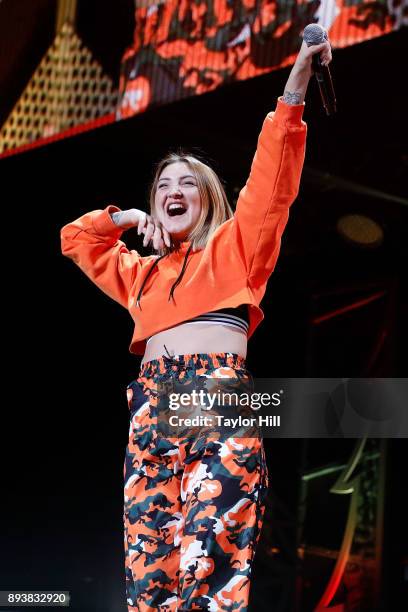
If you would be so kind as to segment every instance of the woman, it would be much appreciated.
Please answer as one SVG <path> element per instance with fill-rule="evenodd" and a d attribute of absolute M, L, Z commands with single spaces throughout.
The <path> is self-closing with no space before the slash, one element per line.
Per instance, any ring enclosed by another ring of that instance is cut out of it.
<path fill-rule="evenodd" d="M 304 156 L 306 124 L 301 120 L 313 53 L 319 53 L 324 65 L 332 61 L 329 42 L 309 48 L 303 43 L 275 113 L 269 113 L 264 122 L 248 181 L 240 194 L 234 216 L 217 175 L 208 166 L 191 156 L 170 156 L 160 163 L 151 190 L 151 215 L 136 209 L 122 211 L 115 206 L 86 214 L 62 228 L 62 250 L 107 294 L 128 309 L 136 325 L 129 351 L 143 355 L 139 376 L 127 388 L 131 419 L 125 463 L 125 504 L 124 513 L 127 599 L 129 611 L 247 610 L 251 570 L 262 523 L 268 479 L 262 441 L 256 437 L 216 439 L 205 436 L 167 437 L 158 434 L 159 389 L 166 388 L 166 382 L 186 384 L 199 378 L 244 379 L 249 375 L 245 367 L 247 341 L 264 317 L 259 306 L 279 254 L 280 239 L 288 218 L 288 209 L 297 195 Z M 151 242 L 158 255 L 142 257 L 119 239 L 124 230 L 135 227 L 144 235 L 144 247 Z"/>

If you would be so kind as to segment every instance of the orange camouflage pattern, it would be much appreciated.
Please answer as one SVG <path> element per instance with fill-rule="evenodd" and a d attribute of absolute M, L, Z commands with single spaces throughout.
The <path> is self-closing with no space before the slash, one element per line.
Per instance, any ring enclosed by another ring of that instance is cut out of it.
<path fill-rule="evenodd" d="M 221 611 L 247 612 L 252 564 L 261 529 L 268 486 L 268 474 L 261 437 L 214 440 L 201 435 L 184 438 L 166 438 L 158 433 L 157 408 L 157 386 L 172 379 L 184 384 L 198 376 L 214 379 L 248 377 L 244 359 L 234 353 L 218 353 L 163 357 L 143 364 L 138 377 L 127 386 L 127 396 L 130 413 L 129 439 L 124 464 L 124 533 L 127 610 L 144 612 Z"/>
<path fill-rule="evenodd" d="M 303 30 L 308 23 L 318 23 L 327 29 L 332 47 L 343 47 L 385 34 L 408 22 L 408 15 L 400 10 L 400 0 L 312 0 L 308 2 L 301 0 L 160 0 L 148 2 L 136 2 L 134 39 L 132 46 L 126 50 L 122 59 L 122 74 L 120 82 L 120 101 L 117 118 L 125 118 L 144 111 L 148 107 L 207 92 L 227 83 L 254 77 L 293 63 L 298 52 Z"/>

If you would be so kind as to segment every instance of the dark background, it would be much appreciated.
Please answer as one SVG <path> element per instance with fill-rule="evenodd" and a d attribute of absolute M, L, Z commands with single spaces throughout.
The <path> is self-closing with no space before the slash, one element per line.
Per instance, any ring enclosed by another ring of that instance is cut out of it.
<path fill-rule="evenodd" d="M 122 541 L 122 466 L 128 434 L 128 418 L 125 394 L 126 384 L 138 375 L 139 359 L 127 353 L 132 330 L 128 313 L 97 290 L 60 252 L 59 228 L 88 210 L 105 207 L 107 203 L 144 208 L 153 163 L 170 149 L 181 145 L 204 154 L 225 181 L 231 200 L 246 180 L 262 121 L 282 92 L 290 70 L 286 69 L 147 112 L 130 119 L 0 161 L 3 253 L 3 357 L 6 364 L 3 410 L 2 447 L 5 451 L 2 473 L 1 588 L 70 589 L 76 610 L 125 610 Z M 334 118 L 324 116 L 315 82 L 310 85 L 305 113 L 309 133 L 303 182 L 283 240 L 281 256 L 262 304 L 266 318 L 249 343 L 248 368 L 259 377 L 336 376 L 407 376 L 407 207 L 385 196 L 374 197 L 339 187 L 333 176 L 407 199 L 407 101 L 403 78 L 408 48 L 406 30 L 335 52 L 332 69 L 339 110 Z M 53 38 L 54 2 L 3 1 L 0 5 L 0 122 L 5 119 Z M 383 591 L 383 610 L 405 610 L 402 560 L 406 552 L 405 508 L 401 496 L 406 465 L 406 440 L 390 440 L 387 471 Z M 119 60 L 132 35 L 133 2 L 81 2 L 78 11 L 78 31 L 111 76 L 117 81 Z M 287 505 L 292 522 L 296 509 L 302 443 L 297 440 L 270 440 L 266 442 L 274 498 Z M 347 213 L 364 213 L 379 223 L 385 235 L 382 246 L 367 250 L 344 241 L 335 229 L 338 218 Z M 346 460 L 354 442 L 311 440 L 304 466 L 313 467 Z M 386 297 L 317 326 L 313 318 L 358 301 L 381 289 Z M 271 605 L 268 586 L 259 581 L 256 606 Z M 143 253 L 149 253 L 129 231 L 125 241 Z"/>

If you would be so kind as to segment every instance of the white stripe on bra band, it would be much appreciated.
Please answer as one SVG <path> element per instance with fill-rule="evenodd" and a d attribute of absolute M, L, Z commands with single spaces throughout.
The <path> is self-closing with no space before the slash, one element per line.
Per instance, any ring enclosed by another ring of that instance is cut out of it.
<path fill-rule="evenodd" d="M 246 332 L 248 332 L 249 324 L 241 318 L 234 315 L 214 313 L 213 311 L 209 313 L 205 313 L 181 323 L 178 325 L 186 324 L 190 324 L 206 322 L 212 324 L 225 325 L 238 328 Z M 152 337 L 149 337 L 146 341 L 146 343 L 150 341 Z"/>

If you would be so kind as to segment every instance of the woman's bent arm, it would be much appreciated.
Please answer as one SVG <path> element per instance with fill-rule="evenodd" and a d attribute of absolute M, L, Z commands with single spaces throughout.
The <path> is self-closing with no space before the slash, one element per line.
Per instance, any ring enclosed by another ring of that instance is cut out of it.
<path fill-rule="evenodd" d="M 136 277 L 141 268 L 141 256 L 134 250 L 129 251 L 124 243 L 119 239 L 124 230 L 116 225 L 112 219 L 111 215 L 116 212 L 120 212 L 119 208 L 111 205 L 104 209 L 89 212 L 63 227 L 61 231 L 61 248 L 63 254 L 73 260 L 88 277 L 103 291 L 110 297 L 127 308 L 129 292 Z"/>

